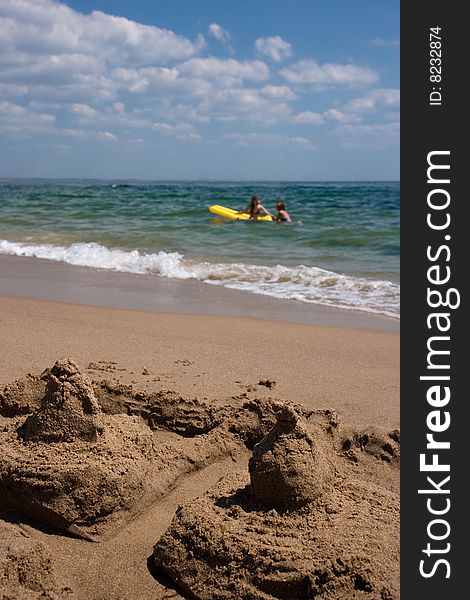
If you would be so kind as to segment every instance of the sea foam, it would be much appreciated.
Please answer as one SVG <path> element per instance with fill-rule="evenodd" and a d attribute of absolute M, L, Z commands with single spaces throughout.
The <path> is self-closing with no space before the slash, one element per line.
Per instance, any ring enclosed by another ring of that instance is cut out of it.
<path fill-rule="evenodd" d="M 215 262 L 190 260 L 178 252 L 145 253 L 135 250 L 111 249 L 97 243 L 76 243 L 66 246 L 47 244 L 31 244 L 0 240 L 0 253 L 59 261 L 72 265 L 130 273 L 154 275 L 169 278 L 198 280 L 202 282 L 269 296 L 281 299 L 291 299 L 306 303 L 313 303 L 334 307 L 375 313 L 399 319 L 400 286 L 390 281 L 375 280 L 338 273 L 313 266 L 256 265 L 239 262 Z"/>

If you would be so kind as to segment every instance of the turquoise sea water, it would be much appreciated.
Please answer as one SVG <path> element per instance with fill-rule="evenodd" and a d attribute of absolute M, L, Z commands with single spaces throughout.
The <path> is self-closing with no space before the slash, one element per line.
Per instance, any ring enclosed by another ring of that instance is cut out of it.
<path fill-rule="evenodd" d="M 100 269 L 149 274 L 156 277 L 193 279 L 280 298 L 377 313 L 399 319 L 399 219 L 400 189 L 398 182 L 326 182 L 322 183 L 216 182 L 160 182 L 73 180 L 5 180 L 0 180 L 0 253 L 37 257 Z M 210 204 L 219 204 L 237 209 L 243 208 L 254 194 L 261 195 L 264 206 L 273 212 L 276 200 L 284 201 L 293 220 L 292 225 L 261 222 L 229 221 L 213 215 L 207 208 Z"/>

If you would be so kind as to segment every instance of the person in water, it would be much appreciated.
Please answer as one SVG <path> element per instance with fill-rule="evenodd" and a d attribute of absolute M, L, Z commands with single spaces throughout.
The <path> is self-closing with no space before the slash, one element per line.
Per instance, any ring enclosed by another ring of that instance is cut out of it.
<path fill-rule="evenodd" d="M 248 212 L 250 216 L 248 219 L 255 220 L 260 216 L 261 212 L 272 217 L 274 220 L 274 216 L 261 204 L 261 196 L 253 196 L 251 199 L 249 204 L 243 209 L 236 212 L 241 213 Z"/>
<path fill-rule="evenodd" d="M 286 209 L 285 203 L 283 202 L 278 202 L 277 201 L 276 206 L 277 214 L 272 218 L 277 222 L 291 222 L 291 218 L 289 214 Z"/>

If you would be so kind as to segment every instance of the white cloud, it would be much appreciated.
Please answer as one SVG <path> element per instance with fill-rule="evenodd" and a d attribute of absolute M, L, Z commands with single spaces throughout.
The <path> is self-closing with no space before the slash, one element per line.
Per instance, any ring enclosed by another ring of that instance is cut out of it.
<path fill-rule="evenodd" d="M 328 85 L 351 85 L 368 84 L 373 83 L 378 80 L 378 74 L 373 70 L 367 67 L 362 67 L 350 64 L 344 65 L 340 64 L 326 63 L 320 66 L 313 58 L 299 61 L 288 68 L 285 68 L 280 71 L 281 75 L 288 81 L 294 83 L 308 83 Z"/>
<path fill-rule="evenodd" d="M 80 117 L 89 118 L 96 117 L 97 111 L 92 107 L 86 104 L 76 103 L 70 104 L 69 110 L 74 114 Z"/>
<path fill-rule="evenodd" d="M 247 88 L 240 88 L 217 91 L 209 97 L 205 98 L 201 105 L 201 111 L 205 114 L 210 114 L 212 118 L 218 121 L 228 122 L 236 120 L 254 122 L 265 125 L 272 125 L 287 118 L 290 113 L 290 107 L 283 97 L 277 98 L 263 92 L 263 89 Z"/>
<path fill-rule="evenodd" d="M 376 136 L 377 134 L 381 135 L 386 133 L 399 134 L 399 122 L 391 122 L 393 123 L 378 124 L 356 125 L 345 125 L 340 128 L 340 132 L 353 136 Z"/>
<path fill-rule="evenodd" d="M 271 133 L 265 133 L 251 132 L 249 133 L 231 133 L 221 136 L 224 138 L 237 143 L 237 145 L 244 146 L 248 146 L 267 145 L 271 146 L 275 145 L 284 146 L 287 144 L 292 145 L 298 145 L 309 149 L 314 147 L 311 141 L 304 137 L 298 136 L 288 136 Z"/>
<path fill-rule="evenodd" d="M 172 116 L 174 116 L 179 119 L 183 119 L 187 121 L 191 121 L 199 123 L 207 123 L 211 122 L 211 116 L 202 112 L 199 107 L 192 106 L 184 103 L 180 103 L 171 107 Z"/>
<path fill-rule="evenodd" d="M 156 122 L 152 126 L 152 130 L 164 135 L 171 136 L 175 137 L 180 140 L 198 140 L 202 139 L 201 135 L 198 133 L 194 127 L 186 123 L 180 123 L 172 124 Z"/>
<path fill-rule="evenodd" d="M 294 136 L 292 137 L 287 137 L 286 140 L 287 141 L 292 143 L 301 145 L 307 148 L 312 148 L 313 146 L 311 142 L 311 141 L 304 137 L 300 136 Z"/>
<path fill-rule="evenodd" d="M 188 75 L 195 77 L 212 78 L 234 78 L 242 80 L 261 81 L 268 79 L 269 75 L 269 70 L 266 64 L 260 61 L 240 61 L 233 59 L 222 59 L 210 57 L 211 58 L 193 58 L 181 64 L 178 69 L 181 74 Z"/>
<path fill-rule="evenodd" d="M 347 123 L 360 121 L 361 117 L 353 113 L 347 112 L 347 113 L 334 108 L 329 109 L 323 113 L 325 119 L 336 122 L 343 123 Z"/>
<path fill-rule="evenodd" d="M 374 110 L 379 107 L 392 108 L 397 108 L 400 103 L 400 90 L 396 89 L 379 88 L 370 91 L 362 97 L 353 100 L 348 103 L 348 107 L 353 110 L 362 112 Z"/>
<path fill-rule="evenodd" d="M 398 89 L 379 88 L 371 90 L 362 96 L 349 101 L 340 111 L 338 108 L 331 108 L 326 110 L 321 113 L 309 111 L 300 112 L 290 118 L 290 122 L 298 124 L 305 124 L 322 125 L 329 121 L 343 124 L 350 123 L 357 123 L 363 120 L 366 114 L 375 111 L 383 109 L 398 109 L 400 101 L 400 93 Z M 396 122 L 399 117 L 396 111 L 391 110 L 386 112 L 386 118 L 390 121 Z M 368 130 L 366 125 L 362 125 L 363 129 L 357 129 L 354 131 L 361 131 L 364 135 Z M 380 126 L 374 125 L 372 131 Z"/>
<path fill-rule="evenodd" d="M 100 45 L 106 47 L 108 60 L 117 61 L 122 64 L 127 61 L 133 64 L 148 64 L 156 61 L 161 62 L 186 58 L 193 55 L 198 51 L 198 47 L 183 36 L 177 35 L 171 31 L 152 26 L 144 25 L 129 20 L 122 17 L 116 17 L 95 11 L 91 14 L 84 37 L 90 39 L 94 45 L 100 39 Z"/>
<path fill-rule="evenodd" d="M 275 98 L 275 99 L 292 100 L 297 99 L 297 95 L 292 91 L 292 89 L 287 86 L 281 86 L 267 85 L 260 90 L 262 94 L 268 97 Z"/>
<path fill-rule="evenodd" d="M 19 92 L 25 89 L 32 99 L 49 97 L 53 94 L 65 101 L 84 102 L 97 99 L 116 101 L 116 94 L 123 84 L 121 69 L 133 69 L 137 74 L 130 89 L 135 94 L 146 90 L 146 81 L 139 70 L 156 64 L 163 70 L 159 73 L 162 79 L 167 62 L 187 59 L 196 55 L 202 46 L 202 37 L 194 43 L 188 39 L 171 31 L 95 11 L 88 15 L 82 14 L 55 0 L 0 0 L 0 67 L 2 74 L 2 89 Z"/>
<path fill-rule="evenodd" d="M 0 0 L 0 10 L 3 15 L 2 24 L 2 36 L 5 46 L 21 53 L 33 53 L 38 58 L 55 54 L 79 54 L 97 58 L 100 62 L 107 61 L 111 64 L 125 63 L 144 64 L 155 61 L 164 62 L 171 60 L 187 58 L 197 53 L 199 46 L 186 38 L 165 29 L 138 23 L 122 17 L 118 17 L 95 11 L 88 15 L 82 14 L 55 0 Z"/>
<path fill-rule="evenodd" d="M 6 101 L 0 100 L 0 132 L 6 135 L 15 136 L 27 135 L 37 133 L 46 133 L 50 132 L 56 120 L 55 116 L 47 113 L 36 112 L 27 107 Z"/>
<path fill-rule="evenodd" d="M 0 83 L 0 97 L 17 97 L 26 96 L 28 93 L 28 85 L 18 85 L 14 84 Z"/>
<path fill-rule="evenodd" d="M 2 101 L 0 104 L 0 115 L 5 116 L 17 117 L 21 115 L 21 116 L 25 114 L 25 109 L 21 106 L 8 102 Z"/>
<path fill-rule="evenodd" d="M 206 100 L 210 106 L 229 109 L 230 111 L 243 112 L 264 109 L 269 103 L 262 97 L 257 89 L 231 89 L 229 90 L 219 91 L 211 98 Z"/>
<path fill-rule="evenodd" d="M 399 47 L 400 45 L 400 41 L 398 40 L 385 40 L 381 38 L 374 38 L 370 43 L 371 45 L 379 47 Z"/>
<path fill-rule="evenodd" d="M 371 69 L 350 64 L 319 64 L 314 60 L 301 60 L 278 73 L 272 72 L 270 60 L 279 63 L 293 55 L 291 45 L 279 36 L 261 37 L 255 41 L 259 60 L 241 60 L 199 55 L 206 42 L 200 34 L 195 41 L 169 30 L 96 11 L 89 14 L 80 13 L 57 0 L 0 0 L 0 132 L 10 136 L 42 134 L 62 135 L 76 139 L 106 142 L 164 136 L 182 140 L 199 140 L 214 133 L 216 126 L 227 132 L 243 123 L 261 131 L 247 138 L 240 138 L 242 144 L 271 139 L 278 142 L 312 147 L 308 138 L 287 134 L 266 139 L 268 129 L 278 124 L 335 125 L 357 122 L 369 112 L 382 108 L 395 109 L 398 105 L 398 90 L 378 89 L 363 95 L 338 108 L 317 112 L 307 110 L 294 114 L 293 103 L 305 94 L 312 94 L 313 86 L 301 87 L 302 83 L 320 86 L 367 84 L 377 80 L 378 74 Z M 207 35 L 228 46 L 230 42 L 230 33 L 217 23 L 211 23 Z M 391 110 L 386 117 L 392 119 Z"/>
<path fill-rule="evenodd" d="M 106 141 L 117 142 L 119 141 L 117 137 L 112 133 L 107 131 L 102 131 L 104 132 L 98 132 L 98 134 L 102 139 Z"/>
<path fill-rule="evenodd" d="M 343 146 L 351 148 L 360 148 L 379 149 L 388 147 L 393 143 L 397 143 L 399 139 L 400 125 L 399 120 L 394 122 L 386 123 L 363 124 L 357 125 L 345 124 L 338 127 L 335 133 L 340 138 Z"/>
<path fill-rule="evenodd" d="M 117 17 L 96 11 L 88 15 L 82 14 L 55 0 L 0 0 L 0 68 L 2 80 L 0 87 L 0 99 L 24 98 L 21 104 L 30 106 L 27 118 L 31 125 L 15 123 L 3 131 L 14 132 L 19 131 L 42 132 L 46 125 L 39 105 L 47 106 L 61 127 L 68 127 L 69 131 L 82 131 L 76 122 L 91 121 L 112 125 L 140 127 L 149 122 L 149 115 L 144 120 L 115 108 L 136 101 L 154 111 L 168 99 L 176 97 L 199 98 L 212 92 L 212 84 L 208 78 L 181 74 L 175 65 L 196 55 L 205 42 L 199 35 L 195 43 L 168 30 L 141 24 L 122 17 Z M 252 77 L 265 76 L 256 64 L 251 67 Z M 240 75 L 250 76 L 250 66 L 239 68 Z M 76 137 L 86 135 L 80 132 Z"/>
<path fill-rule="evenodd" d="M 307 111 L 296 114 L 291 119 L 291 123 L 321 125 L 330 121 L 342 123 L 356 122 L 362 119 L 353 113 L 346 113 L 334 108 L 330 108 L 322 113 Z"/>
<path fill-rule="evenodd" d="M 283 60 L 292 56 L 292 51 L 291 44 L 282 39 L 280 36 L 273 36 L 269 37 L 262 37 L 255 40 L 255 47 L 258 52 L 276 62 L 280 62 Z"/>
<path fill-rule="evenodd" d="M 310 111 L 304 111 L 292 117 L 291 121 L 294 123 L 303 124 L 314 124 L 318 125 L 324 123 L 324 118 L 323 114 L 318 113 Z"/>
<path fill-rule="evenodd" d="M 230 41 L 231 37 L 228 31 L 223 28 L 217 23 L 211 23 L 208 28 L 208 33 L 217 40 L 227 45 L 230 45 Z"/>
<path fill-rule="evenodd" d="M 61 134 L 75 139 L 79 141 L 87 141 L 89 140 L 107 142 L 116 143 L 120 142 L 116 135 L 108 131 L 96 131 L 75 129 L 69 128 L 71 129 L 65 129 L 60 131 Z"/>
<path fill-rule="evenodd" d="M 158 99 L 170 98 L 176 96 L 191 97 L 205 96 L 211 93 L 213 89 L 213 85 L 210 80 L 202 77 L 194 77 L 189 74 L 181 74 L 178 68 L 158 67 L 148 67 L 144 68 L 115 68 L 110 75 L 109 84 L 115 96 L 129 94 L 143 96 L 143 100 L 154 106 Z"/>

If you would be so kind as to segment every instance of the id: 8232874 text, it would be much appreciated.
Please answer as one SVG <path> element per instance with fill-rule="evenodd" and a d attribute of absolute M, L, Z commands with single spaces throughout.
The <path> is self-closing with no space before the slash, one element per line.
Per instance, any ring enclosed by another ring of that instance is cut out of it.
<path fill-rule="evenodd" d="M 429 27 L 429 81 L 431 85 L 431 90 L 429 96 L 429 102 L 430 106 L 442 106 L 442 44 L 441 27 Z"/>

